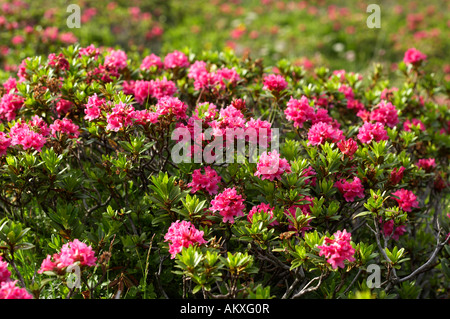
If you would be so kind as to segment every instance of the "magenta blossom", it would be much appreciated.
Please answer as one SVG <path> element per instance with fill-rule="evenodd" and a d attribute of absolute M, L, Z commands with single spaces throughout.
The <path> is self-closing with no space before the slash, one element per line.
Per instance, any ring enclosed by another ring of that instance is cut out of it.
<path fill-rule="evenodd" d="M 275 150 L 271 152 L 266 152 L 262 153 L 258 161 L 257 166 L 257 170 L 255 176 L 259 176 L 262 180 L 267 179 L 271 181 L 276 179 L 280 180 L 283 173 L 291 173 L 291 167 L 287 160 L 283 158 L 280 158 L 280 154 Z"/>
<path fill-rule="evenodd" d="M 214 212 L 218 212 L 223 218 L 223 222 L 225 223 L 227 222 L 234 223 L 234 218 L 238 216 L 242 216 L 244 215 L 243 211 L 245 208 L 243 195 L 238 194 L 235 188 L 232 188 L 226 188 L 223 192 L 218 194 L 211 202 L 210 210 Z"/>
<path fill-rule="evenodd" d="M 205 174 L 201 174 L 201 169 L 196 169 L 192 174 L 192 182 L 188 184 L 188 187 L 192 187 L 191 192 L 194 193 L 198 191 L 203 191 L 209 193 L 210 195 L 214 195 L 218 193 L 219 186 L 221 181 L 221 177 L 217 173 L 216 171 L 209 166 L 204 167 Z"/>
<path fill-rule="evenodd" d="M 199 244 L 205 244 L 207 241 L 203 239 L 204 232 L 196 229 L 194 225 L 187 221 L 178 221 L 172 223 L 164 237 L 165 242 L 169 242 L 169 252 L 171 255 L 171 259 L 174 259 L 178 253 L 182 251 L 183 247 L 187 248 L 192 245 Z"/>
<path fill-rule="evenodd" d="M 331 265 L 333 269 L 337 269 L 339 267 L 343 269 L 345 266 L 344 261 L 348 261 L 351 262 L 355 261 L 354 255 L 355 251 L 351 244 L 351 233 L 347 233 L 345 229 L 342 232 L 338 231 L 333 234 L 333 239 L 326 237 L 323 245 L 317 247 L 320 249 L 319 256 L 323 255 L 327 258 L 327 262 Z"/>
<path fill-rule="evenodd" d="M 419 208 L 419 204 L 416 196 L 413 192 L 406 189 L 400 189 L 395 192 L 391 194 L 398 197 L 399 198 L 393 198 L 397 201 L 398 205 L 403 211 L 410 212 L 412 208 Z"/>

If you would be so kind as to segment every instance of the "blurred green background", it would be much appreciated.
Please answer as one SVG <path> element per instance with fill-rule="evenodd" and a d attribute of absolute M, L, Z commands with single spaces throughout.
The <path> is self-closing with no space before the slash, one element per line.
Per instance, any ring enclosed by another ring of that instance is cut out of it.
<path fill-rule="evenodd" d="M 87 1 L 67 0 L 44 1 L 0 0 L 0 65 L 3 69 L 1 77 L 16 71 L 16 67 L 24 57 L 56 51 L 58 47 L 77 42 L 84 46 L 91 44 L 98 46 L 119 46 L 127 51 L 142 54 L 152 52 L 162 56 L 170 51 L 183 49 L 187 47 L 196 53 L 206 50 L 218 51 L 232 48 L 238 56 L 249 55 L 254 58 L 263 58 L 266 65 L 274 65 L 278 59 L 287 59 L 308 69 L 320 66 L 362 73 L 372 69 L 375 62 L 382 63 L 387 73 L 394 71 L 408 48 L 414 47 L 428 55 L 427 69 L 448 80 L 450 75 L 450 65 L 447 57 L 449 52 L 450 2 L 441 0 L 413 1 L 400 0 L 392 1 L 337 1 L 319 0 L 313 1 L 267 0 L 148 0 Z M 72 29 L 67 26 L 67 19 L 71 13 L 66 11 L 69 4 L 76 4 L 80 7 L 81 27 Z M 367 19 L 373 12 L 367 12 L 368 4 L 377 4 L 380 8 L 381 28 L 371 28 L 367 27 Z"/>

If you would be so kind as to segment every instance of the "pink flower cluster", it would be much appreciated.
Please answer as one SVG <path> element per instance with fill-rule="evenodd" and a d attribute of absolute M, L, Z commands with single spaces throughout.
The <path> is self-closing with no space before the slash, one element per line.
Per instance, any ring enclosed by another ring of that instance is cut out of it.
<path fill-rule="evenodd" d="M 178 253 L 182 251 L 183 247 L 187 248 L 191 245 L 198 244 L 204 244 L 208 242 L 203 238 L 204 232 L 196 229 L 194 225 L 187 221 L 178 221 L 172 223 L 164 237 L 165 242 L 169 242 L 169 252 L 171 255 L 171 259 L 174 259 Z"/>
<path fill-rule="evenodd" d="M 167 54 L 164 59 L 164 66 L 166 69 L 170 69 L 179 68 L 189 67 L 190 64 L 187 56 L 183 53 L 179 51 L 176 50 L 172 52 Z"/>
<path fill-rule="evenodd" d="M 32 295 L 25 289 L 17 286 L 18 280 L 13 280 L 11 277 L 11 273 L 8 269 L 8 263 L 2 260 L 2 258 L 0 255 L 0 299 L 33 299 Z"/>
<path fill-rule="evenodd" d="M 331 265 L 333 269 L 341 268 L 345 268 L 344 261 L 348 261 L 351 262 L 355 261 L 354 255 L 355 251 L 351 244 L 351 233 L 347 233 L 345 229 L 342 232 L 338 231 L 333 234 L 333 239 L 325 237 L 324 245 L 318 246 L 319 250 L 320 248 L 319 256 L 323 255 L 327 258 L 327 262 Z"/>
<path fill-rule="evenodd" d="M 207 63 L 203 61 L 195 61 L 189 69 L 188 74 L 188 78 L 194 79 L 194 87 L 196 90 L 218 88 L 222 90 L 226 88 L 226 82 L 230 83 L 233 87 L 241 79 L 235 68 L 221 68 L 216 71 L 209 71 L 208 68 Z"/>
<path fill-rule="evenodd" d="M 134 107 L 126 104 L 122 102 L 120 102 L 114 106 L 111 113 L 107 114 L 107 123 L 106 130 L 118 132 L 121 128 L 125 128 L 133 124 L 134 115 L 135 115 Z"/>
<path fill-rule="evenodd" d="M 417 163 L 416 164 L 417 167 L 421 168 L 425 171 L 427 172 L 431 172 L 436 166 L 436 163 L 434 158 L 429 158 L 425 159 L 419 159 Z"/>
<path fill-rule="evenodd" d="M 416 196 L 413 192 L 406 189 L 400 189 L 396 191 L 391 194 L 398 197 L 399 198 L 394 198 L 397 202 L 399 207 L 404 211 L 407 212 L 411 212 L 412 207 L 413 208 L 419 208 L 419 204 Z"/>
<path fill-rule="evenodd" d="M 342 131 L 340 129 L 336 128 L 331 125 L 324 122 L 320 122 L 315 124 L 309 129 L 308 134 L 308 145 L 315 145 L 324 144 L 326 141 L 334 143 L 342 140 L 345 138 Z"/>
<path fill-rule="evenodd" d="M 201 169 L 196 169 L 192 174 L 192 182 L 187 185 L 192 188 L 191 192 L 194 193 L 198 191 L 203 191 L 209 193 L 210 195 L 214 195 L 218 193 L 219 186 L 221 181 L 221 177 L 217 173 L 216 171 L 209 166 L 204 167 L 205 174 L 201 174 Z"/>
<path fill-rule="evenodd" d="M 142 105 L 150 96 L 157 99 L 168 96 L 172 96 L 177 92 L 177 88 L 174 82 L 163 78 L 164 79 L 159 79 L 147 81 L 143 80 L 139 80 L 129 84 L 131 88 L 129 88 L 134 95 L 137 102 Z"/>
<path fill-rule="evenodd" d="M 280 92 L 286 89 L 288 85 L 288 84 L 284 77 L 280 75 L 272 74 L 269 75 L 264 77 L 263 82 L 263 88 L 266 90 L 273 92 Z"/>
<path fill-rule="evenodd" d="M 11 140 L 11 145 L 21 145 L 25 151 L 30 148 L 34 148 L 35 150 L 40 151 L 46 142 L 46 137 L 50 132 L 49 128 L 42 119 L 35 115 L 29 123 L 24 123 L 19 121 L 11 128 L 9 133 Z"/>
<path fill-rule="evenodd" d="M 59 254 L 57 253 L 53 254 L 53 256 L 49 255 L 43 260 L 40 268 L 38 273 L 43 274 L 41 273 L 48 271 L 52 271 L 61 274 L 68 267 L 79 261 L 79 266 L 91 267 L 96 265 L 97 258 L 95 257 L 95 253 L 92 249 L 92 247 L 85 244 L 77 239 L 76 239 L 63 245 Z"/>
<path fill-rule="evenodd" d="M 383 124 L 379 122 L 375 123 L 372 123 L 366 122 L 359 128 L 359 132 L 357 136 L 359 140 L 363 143 L 370 144 L 374 139 L 376 142 L 380 142 L 382 140 L 388 140 L 388 136 Z"/>
<path fill-rule="evenodd" d="M 384 125 L 386 125 L 391 128 L 395 127 L 398 123 L 399 122 L 398 117 L 398 112 L 395 107 L 392 103 L 382 100 L 379 104 L 375 106 L 370 115 L 370 120 L 373 121 L 381 123 Z"/>
<path fill-rule="evenodd" d="M 113 68 L 117 70 L 123 69 L 127 67 L 128 63 L 127 62 L 127 56 L 125 52 L 121 50 L 111 50 L 105 57 L 104 66 Z"/>
<path fill-rule="evenodd" d="M 238 194 L 235 188 L 232 188 L 227 188 L 221 193 L 217 194 L 211 202 L 210 210 L 214 212 L 218 212 L 223 218 L 223 222 L 225 223 L 227 222 L 234 223 L 234 218 L 238 216 L 242 216 L 244 215 L 243 211 L 245 208 L 243 195 Z"/>
<path fill-rule="evenodd" d="M 287 119 L 294 122 L 294 127 L 302 128 L 305 121 L 313 119 L 315 114 L 313 108 L 309 104 L 309 102 L 305 95 L 298 100 L 291 97 L 287 104 L 287 107 L 284 112 Z"/>
<path fill-rule="evenodd" d="M 401 166 L 400 168 L 395 167 L 391 172 L 389 180 L 392 185 L 396 185 L 400 183 L 402 181 L 404 172 L 405 171 L 405 167 Z"/>
<path fill-rule="evenodd" d="M 165 96 L 158 100 L 156 106 L 157 108 L 156 113 L 160 116 L 169 115 L 173 115 L 177 120 L 186 119 L 188 115 L 186 114 L 188 106 L 183 102 L 176 97 Z"/>
<path fill-rule="evenodd" d="M 4 119 L 8 121 L 12 121 L 16 116 L 16 115 L 19 110 L 23 105 L 25 100 L 24 98 L 11 92 L 12 93 L 7 93 L 2 96 L 0 100 L 0 120 Z"/>
<path fill-rule="evenodd" d="M 101 107 L 106 103 L 105 99 L 101 99 L 98 97 L 96 93 L 93 94 L 95 95 L 88 97 L 88 102 L 85 106 L 84 114 L 85 112 L 85 118 L 89 121 L 91 121 L 100 117 L 101 113 Z"/>
<path fill-rule="evenodd" d="M 358 177 L 354 177 L 353 181 L 352 182 L 348 182 L 348 181 L 344 179 L 338 180 L 335 184 L 335 185 L 342 194 L 347 202 L 353 202 L 355 199 L 355 197 L 363 198 L 365 197 L 364 192 L 364 188 L 362 184 L 360 179 Z"/>
<path fill-rule="evenodd" d="M 407 119 L 403 124 L 403 129 L 406 131 L 410 132 L 412 127 L 415 126 L 420 127 L 418 128 L 422 131 L 425 131 L 426 129 L 424 123 L 420 120 L 415 118 L 411 120 Z"/>
<path fill-rule="evenodd" d="M 382 229 L 385 237 L 390 237 L 395 240 L 399 240 L 399 237 L 403 235 L 406 231 L 406 226 L 404 225 L 400 225 L 396 227 L 394 227 L 394 220 L 390 220 L 383 223 L 382 224 Z"/>
<path fill-rule="evenodd" d="M 7 149 L 11 144 L 11 140 L 4 132 L 0 132 L 0 156 L 6 155 Z"/>
<path fill-rule="evenodd" d="M 60 120 L 55 120 L 54 123 L 49 126 L 49 128 L 53 137 L 57 137 L 57 133 L 64 134 L 70 139 L 77 138 L 80 134 L 79 130 L 79 126 L 75 124 L 71 120 L 67 118 L 64 118 Z"/>
<path fill-rule="evenodd" d="M 300 209 L 302 215 L 309 216 L 311 215 L 311 208 L 313 205 L 313 198 L 308 196 L 304 196 L 299 202 L 305 201 L 308 203 L 299 204 L 295 204 L 291 206 L 284 212 L 286 215 L 290 215 L 295 219 L 297 216 L 297 209 Z M 302 237 L 304 235 L 305 231 L 307 231 L 311 229 L 312 228 L 307 226 L 300 229 L 295 228 L 293 223 L 289 219 L 289 223 L 288 230 L 293 231 L 297 231 L 302 234 Z M 309 221 L 308 224 L 309 226 Z"/>
<path fill-rule="evenodd" d="M 281 158 L 279 153 L 275 149 L 271 152 L 263 152 L 260 156 L 257 165 L 257 170 L 254 175 L 259 177 L 263 180 L 267 179 L 273 181 L 276 179 L 281 179 L 281 175 L 285 173 L 291 173 L 291 167 L 287 160 L 283 158 Z"/>
<path fill-rule="evenodd" d="M 351 159 L 358 148 L 357 143 L 356 141 L 351 138 L 349 138 L 349 139 L 338 142 L 337 145 L 340 150 L 343 154 L 347 156 Z"/>
<path fill-rule="evenodd" d="M 252 207 L 247 216 L 247 220 L 251 223 L 253 222 L 253 218 L 254 214 L 258 214 L 265 213 L 269 215 L 270 219 L 273 219 L 274 215 L 273 212 L 274 208 L 269 205 L 270 204 L 261 203 L 260 204 Z M 274 226 L 280 224 L 275 220 L 269 225 Z"/>
<path fill-rule="evenodd" d="M 159 69 L 163 67 L 163 64 L 160 57 L 152 53 L 144 58 L 141 63 L 140 68 L 142 70 L 148 70 L 155 66 L 158 70 Z"/>
<path fill-rule="evenodd" d="M 423 62 L 427 57 L 427 56 L 418 50 L 414 48 L 410 48 L 405 52 L 403 61 L 405 62 L 403 63 L 417 65 Z"/>

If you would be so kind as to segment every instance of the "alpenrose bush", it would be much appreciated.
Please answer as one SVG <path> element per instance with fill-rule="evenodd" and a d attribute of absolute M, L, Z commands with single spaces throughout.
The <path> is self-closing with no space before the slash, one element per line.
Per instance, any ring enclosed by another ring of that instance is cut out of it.
<path fill-rule="evenodd" d="M 262 59 L 238 58 L 231 52 L 205 52 L 199 56 L 187 51 L 174 51 L 165 56 L 130 56 L 119 48 L 70 47 L 43 57 L 29 57 L 23 61 L 16 75 L 3 83 L 0 92 L 0 216 L 0 296 L 6 298 L 293 298 L 448 298 L 450 279 L 448 154 L 450 147 L 449 85 L 422 71 L 428 58 L 412 50 L 399 65 L 400 86 L 392 87 L 377 64 L 368 75 L 318 68 L 310 72 L 281 60 L 274 68 L 264 66 Z"/>

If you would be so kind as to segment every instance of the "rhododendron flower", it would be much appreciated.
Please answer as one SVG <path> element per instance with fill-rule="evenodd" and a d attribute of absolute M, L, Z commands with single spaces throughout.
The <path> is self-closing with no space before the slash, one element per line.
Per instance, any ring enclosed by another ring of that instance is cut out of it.
<path fill-rule="evenodd" d="M 238 194 L 235 188 L 232 188 L 227 188 L 221 193 L 217 194 L 211 202 L 210 210 L 214 212 L 218 212 L 223 218 L 223 222 L 225 223 L 227 222 L 234 223 L 234 218 L 238 216 L 242 216 L 244 215 L 243 211 L 245 208 L 243 195 Z"/>
<path fill-rule="evenodd" d="M 416 197 L 413 192 L 406 189 L 400 189 L 395 192 L 391 194 L 400 198 L 393 198 L 397 201 L 398 205 L 403 211 L 410 212 L 412 208 L 419 208 L 419 204 Z"/>
<path fill-rule="evenodd" d="M 101 106 L 106 103 L 105 99 L 100 99 L 95 92 L 94 95 L 88 98 L 88 102 L 85 106 L 84 114 L 85 112 L 85 118 L 89 121 L 91 121 L 98 118 L 100 116 L 101 112 Z"/>
<path fill-rule="evenodd" d="M 349 182 L 344 179 L 342 179 L 336 182 L 335 185 L 342 194 L 347 202 L 353 202 L 355 199 L 355 197 L 363 198 L 365 197 L 364 192 L 364 188 L 362 184 L 360 179 L 358 177 L 354 177 L 353 181 Z"/>
<path fill-rule="evenodd" d="M 288 84 L 286 80 L 285 80 L 283 76 L 274 74 L 270 74 L 270 75 L 264 77 L 263 82 L 263 89 L 275 92 L 280 92 L 287 88 Z"/>
<path fill-rule="evenodd" d="M 6 155 L 7 149 L 11 144 L 11 140 L 4 132 L 0 132 L 0 156 Z"/>
<path fill-rule="evenodd" d="M 407 119 L 403 124 L 403 129 L 406 131 L 410 132 L 412 126 L 416 126 L 420 128 L 421 131 L 425 131 L 426 130 L 425 126 L 421 120 L 415 118 L 411 120 Z"/>
<path fill-rule="evenodd" d="M 105 61 L 104 63 L 105 67 L 111 67 L 115 69 L 122 69 L 126 68 L 128 64 L 127 61 L 127 56 L 125 52 L 121 50 L 111 50 L 105 57 Z"/>
<path fill-rule="evenodd" d="M 263 152 L 260 156 L 257 165 L 257 170 L 254 175 L 259 177 L 263 180 L 268 179 L 272 181 L 276 179 L 281 179 L 281 175 L 284 173 L 291 173 L 291 167 L 287 160 L 283 158 L 281 158 L 279 153 L 275 149 L 271 152 Z"/>
<path fill-rule="evenodd" d="M 390 220 L 383 223 L 382 224 L 382 229 L 385 237 L 389 237 L 397 241 L 401 235 L 403 235 L 406 231 L 406 226 L 404 225 L 400 225 L 396 227 L 394 227 L 394 220 Z"/>
<path fill-rule="evenodd" d="M 157 108 L 156 113 L 159 115 L 171 115 L 175 116 L 178 120 L 182 119 L 186 119 L 187 117 L 186 110 L 187 112 L 187 105 L 176 97 L 172 97 L 166 96 L 159 99 L 157 104 L 156 105 Z"/>
<path fill-rule="evenodd" d="M 310 166 L 302 171 L 301 177 L 313 176 L 317 175 L 317 172 Z M 312 187 L 316 186 L 316 184 L 317 178 L 315 177 L 304 180 L 306 185 L 312 184 L 311 185 Z"/>
<path fill-rule="evenodd" d="M 272 132 L 271 127 L 271 123 L 264 120 L 251 118 L 246 124 L 245 132 L 246 134 L 246 139 L 251 142 L 253 139 L 263 147 L 266 147 L 271 140 L 271 136 Z"/>
<path fill-rule="evenodd" d="M 251 223 L 253 222 L 253 218 L 254 214 L 259 214 L 264 213 L 268 214 L 270 219 L 274 218 L 273 212 L 274 208 L 269 205 L 270 204 L 261 203 L 260 204 L 252 207 L 247 216 L 247 220 Z M 273 226 L 280 224 L 275 220 L 268 225 Z"/>
<path fill-rule="evenodd" d="M 158 68 L 162 68 L 163 66 L 163 64 L 160 57 L 152 53 L 144 58 L 140 66 L 140 69 L 143 70 L 148 70 L 152 67 L 155 66 Z"/>
<path fill-rule="evenodd" d="M 324 245 L 318 246 L 319 250 L 320 248 L 319 256 L 323 255 L 327 258 L 327 262 L 331 265 L 333 269 L 341 268 L 345 268 L 344 261 L 348 261 L 351 262 L 355 261 L 354 255 L 355 251 L 351 244 L 351 233 L 347 233 L 345 229 L 342 232 L 338 231 L 332 235 L 333 239 L 325 237 Z"/>
<path fill-rule="evenodd" d="M 308 134 L 308 145 L 316 145 L 323 144 L 327 141 L 332 142 L 337 142 L 344 139 L 344 136 L 341 130 L 335 128 L 331 125 L 323 122 L 320 122 L 315 124 L 309 129 Z"/>
<path fill-rule="evenodd" d="M 352 87 L 344 84 L 339 87 L 338 91 L 344 94 L 345 98 L 349 100 L 353 100 L 354 98 L 354 93 Z"/>
<path fill-rule="evenodd" d="M 149 111 L 150 110 L 145 109 L 143 110 L 138 110 L 134 112 L 134 116 L 135 124 L 144 125 L 146 125 L 148 123 L 153 123 L 153 124 L 157 123 L 159 115 L 157 113 Z"/>
<path fill-rule="evenodd" d="M 56 110 L 59 115 L 65 114 L 73 107 L 73 103 L 70 101 L 64 99 L 60 99 L 56 104 Z"/>
<path fill-rule="evenodd" d="M 55 122 L 49 126 L 49 127 L 54 138 L 55 137 L 57 136 L 57 132 L 67 135 L 67 137 L 71 139 L 76 138 L 78 137 L 80 133 L 79 130 L 79 126 L 73 123 L 70 119 L 66 118 L 61 119 L 63 120 L 55 120 Z"/>
<path fill-rule="evenodd" d="M 106 130 L 118 131 L 122 128 L 132 125 L 134 116 L 134 107 L 126 104 L 122 102 L 118 102 L 112 110 L 112 113 L 107 114 L 107 123 Z"/>
<path fill-rule="evenodd" d="M 396 185 L 400 183 L 403 178 L 403 174 L 405 170 L 405 167 L 401 166 L 400 168 L 395 167 L 392 171 L 390 175 L 390 182 L 392 185 Z"/>
<path fill-rule="evenodd" d="M 161 99 L 163 97 L 169 96 L 173 96 L 177 89 L 175 83 L 164 78 L 165 79 L 149 80 L 151 81 L 139 80 L 134 82 L 133 89 L 135 98 L 138 103 L 142 104 L 149 98 L 147 97 L 152 97 L 157 99 Z"/>
<path fill-rule="evenodd" d="M 15 118 L 18 111 L 24 104 L 25 99 L 22 97 L 13 93 L 7 93 L 2 96 L 0 100 L 0 119 L 6 119 L 7 121 L 11 121 Z"/>
<path fill-rule="evenodd" d="M 23 123 L 19 120 L 10 130 L 11 145 L 21 145 L 25 151 L 31 147 L 40 152 L 42 148 L 46 142 L 46 138 L 43 134 L 47 135 L 49 133 L 45 130 L 41 133 L 35 131 L 33 128 L 34 126 L 38 131 L 40 127 L 32 125 L 32 123 Z"/>
<path fill-rule="evenodd" d="M 294 127 L 302 128 L 304 121 L 311 120 L 315 117 L 314 110 L 309 104 L 309 102 L 306 96 L 301 96 L 300 100 L 294 99 L 291 95 L 291 97 L 284 112 L 287 119 L 294 122 Z"/>
<path fill-rule="evenodd" d="M 181 68 L 185 67 L 189 67 L 190 64 L 187 56 L 183 53 L 179 51 L 176 50 L 172 52 L 167 54 L 164 59 L 164 67 L 167 69 Z"/>
<path fill-rule="evenodd" d="M 366 143 L 367 144 L 374 140 L 378 142 L 382 140 L 388 140 L 387 132 L 385 129 L 383 124 L 379 122 L 375 123 L 371 123 L 367 122 L 366 123 L 362 125 L 359 129 L 358 138 L 362 143 Z"/>
<path fill-rule="evenodd" d="M 2 261 L 2 257 L 0 255 L 0 283 L 11 280 L 10 279 L 11 273 L 8 269 L 8 263 L 4 261 Z"/>
<path fill-rule="evenodd" d="M 216 136 L 221 135 L 225 135 L 227 129 L 244 128 L 246 120 L 242 112 L 231 105 L 230 105 L 225 108 L 221 109 L 219 113 L 219 118 L 209 123 L 210 127 L 213 128 L 213 134 Z"/>
<path fill-rule="evenodd" d="M 419 160 L 416 164 L 417 167 L 421 168 L 427 172 L 429 172 L 433 170 L 436 166 L 436 163 L 434 158 L 430 158 L 426 159 L 419 159 Z"/>
<path fill-rule="evenodd" d="M 8 94 L 12 89 L 16 89 L 17 87 L 17 82 L 16 78 L 12 77 L 10 77 L 3 83 L 3 87 L 7 90 L 6 91 Z"/>
<path fill-rule="evenodd" d="M 201 174 L 201 169 L 196 169 L 192 174 L 192 182 L 187 185 L 192 188 L 191 192 L 194 193 L 198 191 L 202 191 L 207 192 L 211 195 L 214 195 L 218 193 L 219 186 L 221 181 L 221 177 L 217 173 L 216 171 L 209 166 L 204 167 L 205 174 Z"/>
<path fill-rule="evenodd" d="M 169 252 L 171 255 L 171 259 L 174 259 L 178 253 L 182 251 L 183 247 L 187 248 L 191 245 L 200 244 L 204 244 L 208 242 L 203 238 L 204 232 L 196 229 L 194 225 L 187 221 L 178 221 L 172 223 L 164 237 L 165 242 L 169 242 Z"/>
<path fill-rule="evenodd" d="M 75 239 L 72 241 L 67 243 L 62 246 L 59 254 L 53 254 L 53 256 L 47 255 L 46 259 L 44 259 L 38 272 L 41 274 L 46 271 L 54 271 L 61 274 L 61 271 L 79 261 L 79 265 L 89 267 L 96 265 L 97 258 L 95 257 L 95 253 L 92 249 L 92 247 L 85 244 L 77 239 Z"/>
<path fill-rule="evenodd" d="M 415 65 L 419 64 L 427 58 L 427 56 L 418 50 L 414 48 L 410 48 L 405 52 L 403 61 L 407 64 L 411 64 Z"/>
<path fill-rule="evenodd" d="M 68 70 L 70 66 L 69 63 L 62 53 L 60 53 L 57 57 L 55 53 L 51 53 L 48 57 L 48 65 L 49 65 L 58 69 L 63 70 Z"/>
<path fill-rule="evenodd" d="M 90 56 L 95 58 L 93 59 L 97 59 L 100 53 L 100 50 L 93 45 L 93 44 L 90 45 L 84 48 L 80 48 L 79 53 L 80 56 Z"/>
<path fill-rule="evenodd" d="M 352 138 L 349 138 L 349 139 L 338 142 L 337 145 L 341 152 L 347 156 L 351 159 L 352 159 L 354 154 L 358 148 L 357 144 L 356 140 L 355 142 Z"/>
<path fill-rule="evenodd" d="M 391 128 L 392 128 L 397 125 L 399 121 L 398 118 L 398 112 L 393 104 L 391 103 L 383 100 L 377 105 L 375 107 L 372 111 L 370 115 L 370 120 L 372 121 L 379 122 Z"/>
<path fill-rule="evenodd" d="M 33 298 L 31 294 L 25 289 L 17 286 L 17 280 L 13 281 L 6 281 L 1 283 L 0 286 L 0 299 L 31 299 Z"/>

